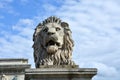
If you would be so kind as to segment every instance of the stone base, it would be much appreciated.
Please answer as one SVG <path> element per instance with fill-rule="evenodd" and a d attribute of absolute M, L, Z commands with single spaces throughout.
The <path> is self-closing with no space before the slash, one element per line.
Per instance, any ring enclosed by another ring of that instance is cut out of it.
<path fill-rule="evenodd" d="M 25 74 L 25 80 L 92 80 L 92 77 L 97 74 L 97 69 L 95 68 L 39 68 L 37 69 L 26 69 Z"/>
<path fill-rule="evenodd" d="M 29 69 L 30 68 L 30 64 L 28 64 L 28 60 L 26 59 L 0 59 L 0 80 L 24 80 L 25 74 L 25 69 L 28 68 Z"/>

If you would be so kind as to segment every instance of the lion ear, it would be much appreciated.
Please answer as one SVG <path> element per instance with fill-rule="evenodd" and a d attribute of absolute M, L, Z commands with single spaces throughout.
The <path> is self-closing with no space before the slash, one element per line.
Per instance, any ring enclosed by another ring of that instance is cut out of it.
<path fill-rule="evenodd" d="M 69 24 L 65 22 L 62 22 L 61 25 L 64 29 L 71 32 L 70 27 L 69 29 Z"/>
<path fill-rule="evenodd" d="M 69 27 L 69 24 L 65 22 L 62 22 L 61 25 L 63 28 L 68 27 Z"/>

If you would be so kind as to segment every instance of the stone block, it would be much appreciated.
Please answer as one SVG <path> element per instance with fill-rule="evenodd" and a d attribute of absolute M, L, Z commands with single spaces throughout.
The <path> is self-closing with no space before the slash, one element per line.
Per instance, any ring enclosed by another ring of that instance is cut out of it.
<path fill-rule="evenodd" d="M 38 68 L 36 69 L 26 69 L 25 72 L 25 80 L 92 80 L 92 77 L 97 74 L 97 69 L 95 68 Z"/>
<path fill-rule="evenodd" d="M 26 59 L 0 59 L 0 80 L 24 80 L 25 74 L 25 70 L 26 68 L 30 68 L 30 64 L 28 64 L 28 60 Z"/>

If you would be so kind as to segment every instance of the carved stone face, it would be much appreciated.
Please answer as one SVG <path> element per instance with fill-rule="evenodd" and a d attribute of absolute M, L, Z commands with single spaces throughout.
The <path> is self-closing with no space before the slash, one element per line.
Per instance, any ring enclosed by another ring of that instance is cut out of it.
<path fill-rule="evenodd" d="M 63 44 L 64 32 L 64 28 L 62 28 L 60 24 L 54 23 L 50 23 L 46 24 L 42 30 L 42 34 L 44 34 L 43 39 L 43 46 L 46 50 L 48 54 L 49 53 L 54 54 L 56 52 L 58 52 L 56 51 L 60 48 L 62 48 Z"/>

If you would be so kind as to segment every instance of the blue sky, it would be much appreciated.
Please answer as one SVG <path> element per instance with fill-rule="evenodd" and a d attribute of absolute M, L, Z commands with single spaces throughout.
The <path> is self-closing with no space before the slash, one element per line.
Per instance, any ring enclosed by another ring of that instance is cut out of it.
<path fill-rule="evenodd" d="M 32 44 L 33 44 L 32 37 L 34 30 L 38 23 L 50 16 L 56 16 L 62 19 L 62 21 L 68 22 L 72 31 L 72 36 L 74 40 L 75 44 L 74 50 L 73 53 L 73 60 L 82 68 L 98 68 L 98 74 L 92 79 L 95 80 L 120 80 L 120 75 L 119 77 L 120 71 L 120 40 L 120 0 L 0 0 L 0 58 L 27 58 L 29 59 L 29 63 L 34 67 L 33 57 L 33 53 Z"/>

